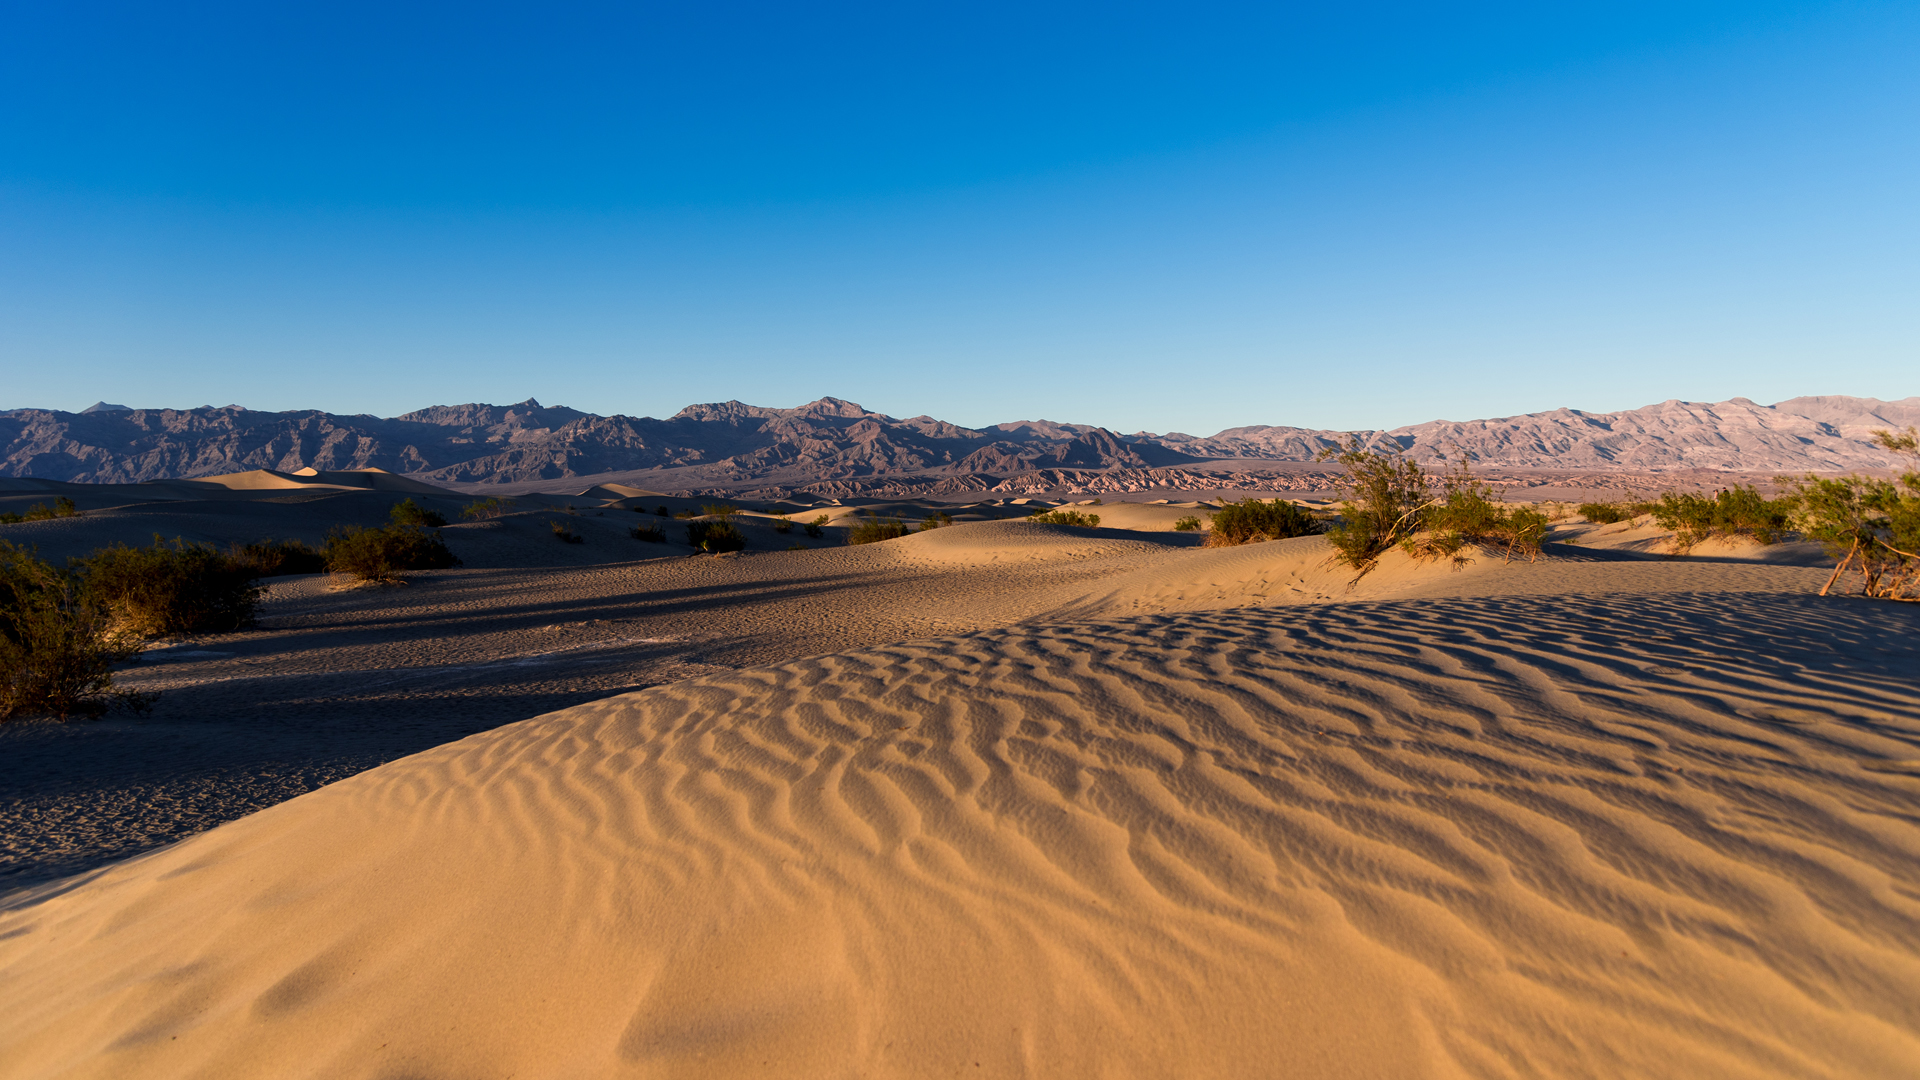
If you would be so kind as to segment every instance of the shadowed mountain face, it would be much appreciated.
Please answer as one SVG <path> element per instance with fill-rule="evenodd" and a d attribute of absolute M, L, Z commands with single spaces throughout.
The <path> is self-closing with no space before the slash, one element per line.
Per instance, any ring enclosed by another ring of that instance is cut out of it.
<path fill-rule="evenodd" d="M 754 484 L 858 486 L 885 478 L 968 483 L 1042 472 L 1119 470 L 1176 479 L 1183 468 L 1225 460 L 1303 462 L 1355 435 L 1369 444 L 1397 446 L 1424 463 L 1464 453 L 1483 466 L 1511 468 L 1788 471 L 1891 467 L 1896 457 L 1874 446 L 1871 431 L 1920 424 L 1920 396 L 1889 403 L 1870 398 L 1804 397 L 1766 407 L 1742 398 L 1712 405 L 1674 401 L 1614 414 L 1565 409 L 1493 420 L 1432 422 L 1388 431 L 1340 432 L 1269 426 L 1236 427 L 1205 438 L 1176 433 L 1123 435 L 1088 425 L 1023 420 L 976 431 L 924 416 L 900 420 L 830 396 L 791 410 L 731 403 L 691 405 L 668 419 L 605 416 L 541 404 L 436 406 L 393 418 L 308 412 L 257 412 L 238 407 L 156 410 L 96 406 L 82 413 L 29 409 L 0 413 L 0 475 L 107 484 L 215 475 L 255 469 L 383 469 L 445 484 L 519 484 L 612 474 L 655 473 L 651 486 L 689 490 Z"/>

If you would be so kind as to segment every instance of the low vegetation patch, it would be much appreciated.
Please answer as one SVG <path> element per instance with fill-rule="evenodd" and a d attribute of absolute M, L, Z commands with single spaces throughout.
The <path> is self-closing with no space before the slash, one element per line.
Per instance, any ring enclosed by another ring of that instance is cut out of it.
<path fill-rule="evenodd" d="M 492 520 L 511 512 L 512 500 L 498 497 L 491 497 L 470 502 L 462 509 L 461 517 L 466 520 Z"/>
<path fill-rule="evenodd" d="M 1456 568 L 1468 561 L 1462 553 L 1469 545 L 1499 550 L 1507 562 L 1522 554 L 1531 561 L 1538 558 L 1551 522 L 1547 514 L 1532 506 L 1507 507 L 1494 488 L 1474 478 L 1464 457 L 1440 479 L 1441 496 L 1422 509 L 1419 534 L 1402 542 L 1403 548 L 1418 558 L 1453 558 Z"/>
<path fill-rule="evenodd" d="M 823 513 L 803 526 L 804 533 L 811 538 L 819 538 L 823 535 L 825 527 L 831 522 L 831 515 Z"/>
<path fill-rule="evenodd" d="M 409 497 L 396 504 L 390 509 L 390 520 L 393 525 L 441 528 L 447 524 L 445 517 L 439 513 L 421 506 Z"/>
<path fill-rule="evenodd" d="M 264 540 L 244 545 L 235 545 L 229 549 L 228 556 L 247 569 L 256 577 L 268 577 L 320 573 L 326 571 L 326 558 L 324 552 L 297 540 L 284 541 Z"/>
<path fill-rule="evenodd" d="M 1325 527 L 1300 506 L 1284 500 L 1269 502 L 1251 497 L 1237 503 L 1228 503 L 1220 510 L 1211 514 L 1212 527 L 1205 544 L 1209 547 L 1235 546 L 1244 544 L 1320 534 Z"/>
<path fill-rule="evenodd" d="M 584 543 L 584 537 L 572 531 L 567 523 L 559 520 L 553 520 L 549 522 L 551 532 L 555 538 L 564 543 L 577 544 Z"/>
<path fill-rule="evenodd" d="M 74 564 L 85 593 L 98 606 L 109 612 L 117 628 L 144 638 L 181 634 L 227 633 L 252 625 L 260 592 L 254 568 L 209 546 L 176 540 L 169 547 L 157 534 L 151 547 L 135 548 L 120 544 L 100 549 Z"/>
<path fill-rule="evenodd" d="M 1058 525 L 1087 528 L 1098 528 L 1100 521 L 1099 515 L 1064 509 L 1057 509 L 1048 511 L 1040 511 L 1030 515 L 1026 519 L 1029 523 Z"/>
<path fill-rule="evenodd" d="M 1746 537 L 1763 544 L 1777 543 L 1790 527 L 1796 499 L 1767 500 L 1751 486 L 1734 485 L 1711 496 L 1671 491 L 1664 493 L 1650 511 L 1655 523 L 1673 532 L 1670 544 L 1673 554 L 1684 555 L 1709 537 Z"/>
<path fill-rule="evenodd" d="M 330 533 L 325 552 L 327 570 L 348 574 L 360 580 L 390 583 L 398 581 L 402 572 L 458 567 L 460 563 L 437 532 L 416 526 L 391 525 L 379 528 L 341 527 Z"/>
<path fill-rule="evenodd" d="M 1840 560 L 1821 591 L 1823 597 L 1848 573 L 1859 576 L 1862 596 L 1901 601 L 1920 601 L 1920 470 L 1909 469 L 1895 480 L 1851 475 L 1835 478 L 1809 474 L 1803 479 L 1780 478 L 1787 485 L 1794 510 L 1794 523 L 1807 538 L 1823 542 L 1831 555 Z M 1873 433 L 1884 447 L 1920 459 L 1920 431 L 1910 427 L 1903 435 L 1882 431 Z"/>
<path fill-rule="evenodd" d="M 688 543 L 698 551 L 715 554 L 743 550 L 746 544 L 745 537 L 735 525 L 725 519 L 718 521 L 692 521 L 687 524 Z"/>
<path fill-rule="evenodd" d="M 27 550 L 0 540 L 0 720 L 33 715 L 71 716 L 99 714 L 112 704 L 142 710 L 151 703 L 153 696 L 115 689 L 112 667 L 138 654 L 143 644 L 139 635 L 118 627 L 113 616 L 74 574 L 54 568 Z"/>
<path fill-rule="evenodd" d="M 634 539 L 651 543 L 664 543 L 667 538 L 665 530 L 656 524 L 629 528 L 629 535 Z"/>
<path fill-rule="evenodd" d="M 792 531 L 793 523 L 786 514 L 779 514 L 772 519 L 772 528 L 775 533 L 785 535 Z"/>
<path fill-rule="evenodd" d="M 953 524 L 953 518 L 947 512 L 936 512 L 923 519 L 919 526 L 919 531 L 925 532 Z"/>
<path fill-rule="evenodd" d="M 1437 493 L 1433 482 L 1416 464 L 1392 450 L 1369 450 L 1353 438 L 1345 447 L 1320 455 L 1321 460 L 1337 459 L 1348 471 L 1349 498 L 1341 504 L 1342 522 L 1326 532 L 1338 558 L 1364 576 L 1387 550 L 1397 545 L 1417 559 L 1450 558 L 1457 567 L 1468 561 L 1465 550 L 1473 545 L 1499 550 L 1507 561 L 1522 554 L 1532 561 L 1538 557 L 1550 524 L 1546 514 L 1530 506 L 1507 507 L 1491 486 L 1473 478 L 1465 458 L 1439 478 Z"/>
<path fill-rule="evenodd" d="M 1198 532 L 1202 527 L 1202 523 L 1199 517 L 1192 515 L 1188 515 L 1177 519 L 1173 526 L 1174 531 L 1181 532 Z"/>
<path fill-rule="evenodd" d="M 849 530 L 846 541 L 850 545 L 859 545 L 880 542 L 903 537 L 909 534 L 908 526 L 898 517 L 881 517 L 870 514 L 862 514 L 856 524 Z"/>
<path fill-rule="evenodd" d="M 1427 478 L 1417 464 L 1400 456 L 1398 452 L 1367 450 L 1356 436 L 1344 446 L 1320 452 L 1316 460 L 1336 460 L 1347 472 L 1348 498 L 1341 503 L 1340 522 L 1326 531 L 1327 538 L 1341 560 L 1364 575 L 1386 551 L 1418 532 L 1422 510 L 1431 502 Z"/>
<path fill-rule="evenodd" d="M 73 501 L 66 497 L 59 497 L 51 504 L 33 504 L 24 514 L 12 512 L 0 513 L 0 523 L 16 523 L 78 516 L 80 512 Z"/>
<path fill-rule="evenodd" d="M 1579 504 L 1576 508 L 1576 513 L 1590 523 L 1604 525 L 1627 521 L 1651 513 L 1659 504 L 1652 502 L 1624 500 L 1615 502 L 1591 502 Z"/>

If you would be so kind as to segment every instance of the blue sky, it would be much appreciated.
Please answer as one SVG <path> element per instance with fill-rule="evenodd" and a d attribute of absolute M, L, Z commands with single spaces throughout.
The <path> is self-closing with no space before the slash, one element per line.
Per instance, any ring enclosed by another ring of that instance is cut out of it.
<path fill-rule="evenodd" d="M 1920 5 L 1749 3 L 1457 5 L 446 5 L 5 5 L 0 44 L 0 407 L 239 405 L 392 414 L 432 404 L 537 398 L 598 412 L 665 415 L 695 400 L 792 405 L 829 393 L 889 412 L 980 424 L 1035 417 L 1198 434 L 1252 422 L 1355 428 L 1573 407 L 1607 411 L 1665 400 L 1920 393 Z"/>

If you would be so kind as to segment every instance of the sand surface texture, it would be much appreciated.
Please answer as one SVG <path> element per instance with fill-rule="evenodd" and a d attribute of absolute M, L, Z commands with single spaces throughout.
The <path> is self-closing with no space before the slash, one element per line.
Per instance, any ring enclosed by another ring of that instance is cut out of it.
<path fill-rule="evenodd" d="M 716 667 L 428 748 L 141 857 L 14 895 L 0 918 L 0 1075 L 28 1077 L 1417 1076 L 1906 1077 L 1920 1059 L 1920 610 L 1815 595 L 1823 569 L 1743 560 L 1651 561 L 1573 549 L 1536 565 L 1389 563 L 1351 592 L 1313 539 L 1198 552 L 1120 536 L 985 523 L 864 548 L 547 571 L 520 596 L 476 570 L 385 595 L 394 627 L 432 623 L 406 604 L 469 603 L 466 641 L 420 629 L 409 669 L 483 665 L 554 609 L 621 623 L 602 638 L 663 638 L 720 620 L 686 662 Z M 355 598 L 292 582 L 280 641 L 372 619 Z M 341 642 L 355 679 L 369 680 L 382 654 Z M 662 642 L 629 641 L 636 671 Z"/>

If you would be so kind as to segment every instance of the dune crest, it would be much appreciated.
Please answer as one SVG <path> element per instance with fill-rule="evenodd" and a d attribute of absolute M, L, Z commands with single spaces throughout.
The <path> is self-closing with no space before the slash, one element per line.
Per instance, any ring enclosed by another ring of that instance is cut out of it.
<path fill-rule="evenodd" d="M 846 653 L 663 686 L 515 724 L 390 764 L 129 863 L 0 919 L 0 1039 L 13 1075 L 1302 1076 L 1901 1076 L 1920 1056 L 1919 831 L 1920 705 L 1871 664 L 1873 628 L 1852 609 L 1790 596 L 1515 597 L 1247 610 L 989 633 Z"/>

